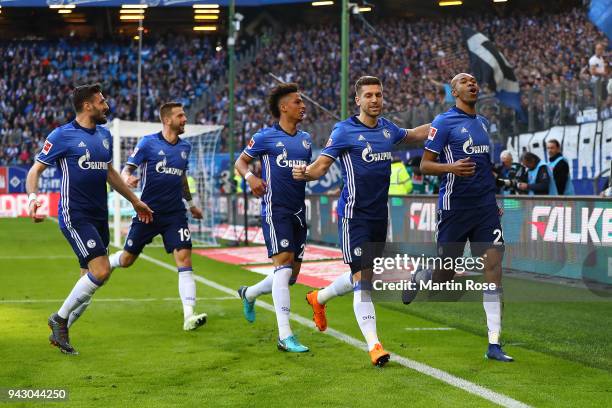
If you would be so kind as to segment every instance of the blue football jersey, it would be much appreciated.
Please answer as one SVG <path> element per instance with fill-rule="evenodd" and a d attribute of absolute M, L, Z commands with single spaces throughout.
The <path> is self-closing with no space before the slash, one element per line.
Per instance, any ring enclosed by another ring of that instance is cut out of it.
<path fill-rule="evenodd" d="M 295 214 L 304 209 L 305 191 L 306 182 L 294 180 L 292 174 L 292 168 L 299 165 L 308 165 L 312 159 L 311 136 L 306 132 L 298 130 L 295 135 L 287 134 L 277 123 L 273 127 L 265 128 L 253 135 L 243 152 L 253 158 L 261 158 L 262 164 L 262 177 L 267 185 L 266 192 L 262 198 L 261 204 L 262 218 L 273 214 Z"/>
<path fill-rule="evenodd" d="M 162 132 L 154 134 L 145 136 L 138 142 L 136 147 L 127 160 L 127 164 L 140 167 L 142 193 L 141 198 L 154 212 L 154 217 L 177 213 L 184 213 L 186 209 L 183 201 L 183 186 L 182 177 L 188 169 L 188 160 L 191 149 L 191 143 L 179 138 L 175 144 L 171 144 L 163 137 Z"/>
<path fill-rule="evenodd" d="M 439 208 L 444 210 L 467 209 L 496 204 L 495 193 L 496 189 L 492 168 L 488 130 L 488 121 L 480 115 L 470 115 L 454 106 L 448 111 L 437 116 L 432 123 L 429 135 L 424 148 L 438 154 L 440 163 L 452 163 L 458 160 L 469 157 L 476 164 L 475 175 L 470 177 L 458 177 L 451 173 L 443 174 L 439 192 Z"/>
<path fill-rule="evenodd" d="M 112 137 L 108 129 L 97 125 L 95 129 L 82 128 L 75 120 L 52 131 L 47 138 L 41 151 L 37 156 L 37 160 L 45 165 L 52 166 L 59 165 L 61 172 L 61 189 L 58 215 L 60 226 L 70 228 L 81 220 L 107 220 L 108 216 L 106 183 L 108 168 L 112 160 Z"/>
<path fill-rule="evenodd" d="M 344 186 L 338 204 L 338 215 L 345 218 L 388 219 L 388 193 L 390 182 L 392 151 L 395 145 L 401 142 L 407 136 L 407 130 L 400 128 L 392 122 L 384 118 L 379 119 L 376 126 L 372 128 L 360 122 L 356 115 L 346 120 L 336 124 L 325 147 L 321 153 L 334 159 L 340 158 Z"/>

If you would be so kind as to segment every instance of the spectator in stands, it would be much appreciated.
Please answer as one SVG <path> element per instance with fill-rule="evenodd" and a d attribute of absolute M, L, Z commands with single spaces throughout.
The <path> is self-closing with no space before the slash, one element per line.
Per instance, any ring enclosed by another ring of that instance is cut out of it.
<path fill-rule="evenodd" d="M 604 58 L 604 44 L 598 43 L 595 47 L 595 53 L 589 60 L 589 72 L 591 76 L 591 82 L 597 82 L 602 81 L 607 78 L 607 73 L 608 67 Z"/>
<path fill-rule="evenodd" d="M 0 146 L 5 146 L 8 142 L 8 136 L 11 131 L 9 122 L 5 119 L 0 130 Z"/>
<path fill-rule="evenodd" d="M 19 149 L 17 145 L 16 144 L 12 144 L 6 148 L 5 152 L 7 164 L 13 165 L 17 163 L 17 158 L 19 153 Z"/>
<path fill-rule="evenodd" d="M 551 139 L 546 142 L 546 146 L 549 160 L 548 165 L 551 171 L 556 187 L 557 193 L 560 195 L 574 195 L 573 182 L 572 184 L 569 165 L 567 159 L 562 155 L 560 143 L 555 139 Z"/>
<path fill-rule="evenodd" d="M 450 83 L 446 81 L 440 82 L 442 81 L 438 81 L 431 77 L 428 77 L 429 81 L 441 91 L 444 95 L 444 104 L 453 105 L 455 101 L 453 96 L 452 95 L 452 91 Z"/>
<path fill-rule="evenodd" d="M 26 144 L 21 145 L 21 151 L 18 156 L 19 161 L 19 165 L 20 164 L 26 165 L 31 163 L 31 158 L 29 150 Z"/>
<path fill-rule="evenodd" d="M 516 188 L 520 191 L 526 192 L 530 195 L 557 195 L 556 187 L 549 168 L 546 163 L 533 153 L 529 152 L 524 152 L 521 158 L 521 162 L 527 169 L 528 181 L 518 183 Z"/>

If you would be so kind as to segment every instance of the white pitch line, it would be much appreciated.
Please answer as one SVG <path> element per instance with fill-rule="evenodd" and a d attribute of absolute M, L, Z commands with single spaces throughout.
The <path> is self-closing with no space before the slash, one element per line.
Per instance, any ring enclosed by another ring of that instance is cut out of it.
<path fill-rule="evenodd" d="M 28 255 L 22 256 L 16 255 L 12 255 L 10 256 L 0 256 L 0 260 L 15 260 L 22 259 L 26 260 L 31 259 L 74 259 L 75 257 L 76 256 L 58 255 L 47 255 L 49 256 L 41 255 Z"/>
<path fill-rule="evenodd" d="M 410 359 L 392 353 L 391 360 L 401 365 L 438 380 L 499 405 L 510 408 L 528 408 L 530 406 L 512 398 L 458 377 L 444 371 Z M 367 352 L 368 350 L 366 343 L 339 331 L 328 327 L 324 333 L 341 341 Z M 236 290 L 224 286 L 198 275 L 194 275 L 194 279 L 203 284 L 228 294 L 235 298 L 239 297 Z M 176 267 L 141 253 L 140 257 L 169 270 L 175 273 Z M 314 323 L 310 320 L 299 315 L 292 313 L 290 315 L 291 319 L 309 328 L 316 330 Z M 255 305 L 272 312 L 275 312 L 274 305 L 258 300 Z"/>
<path fill-rule="evenodd" d="M 455 330 L 454 328 L 444 327 L 406 327 L 405 330 L 410 331 L 446 331 Z"/>
<path fill-rule="evenodd" d="M 167 301 L 180 301 L 180 298 L 176 297 L 177 298 L 94 298 L 96 303 L 103 302 L 144 302 Z M 62 303 L 66 299 L 0 299 L 0 304 L 16 304 L 39 303 Z M 198 301 L 216 301 L 235 300 L 235 297 L 212 297 L 206 298 L 197 298 Z"/>
<path fill-rule="evenodd" d="M 392 353 L 391 360 L 401 365 L 438 380 L 499 405 L 509 408 L 530 408 L 530 406 L 512 398 L 458 377 L 444 371 L 410 359 Z M 339 331 L 328 327 L 324 333 L 364 351 L 368 351 L 367 344 Z M 203 284 L 218 290 L 235 298 L 239 297 L 236 290 L 221 285 L 198 275 L 194 274 L 194 279 Z M 142 253 L 140 257 L 173 272 L 176 272 L 176 267 L 156 259 Z M 314 323 L 310 320 L 296 314 L 292 313 L 290 315 L 291 319 L 311 329 L 316 330 Z M 274 313 L 275 311 L 273 305 L 259 300 L 256 305 Z M 53 222 L 58 220 L 52 218 Z"/>

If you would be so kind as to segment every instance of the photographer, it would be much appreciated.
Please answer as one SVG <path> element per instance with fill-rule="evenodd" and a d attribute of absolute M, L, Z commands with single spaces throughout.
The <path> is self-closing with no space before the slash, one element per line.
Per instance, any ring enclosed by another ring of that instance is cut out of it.
<path fill-rule="evenodd" d="M 561 195 L 574 195 L 574 190 L 571 178 L 569 165 L 567 159 L 562 154 L 559 142 L 555 139 L 551 139 L 546 142 L 546 146 L 549 159 L 549 166 L 552 172 L 557 191 Z"/>
<path fill-rule="evenodd" d="M 497 194 L 512 195 L 521 193 L 517 189 L 517 184 L 522 181 L 527 182 L 527 175 L 525 169 L 521 164 L 513 162 L 513 157 L 509 150 L 503 150 L 500 155 L 500 161 L 502 162 L 494 167 L 494 172 L 496 179 L 496 185 L 498 189 Z"/>
<path fill-rule="evenodd" d="M 557 195 L 557 189 L 549 167 L 546 162 L 542 161 L 538 156 L 530 152 L 524 152 L 521 158 L 521 162 L 527 169 L 527 183 L 523 182 L 519 182 L 517 185 L 517 190 L 528 192 L 529 195 Z"/>

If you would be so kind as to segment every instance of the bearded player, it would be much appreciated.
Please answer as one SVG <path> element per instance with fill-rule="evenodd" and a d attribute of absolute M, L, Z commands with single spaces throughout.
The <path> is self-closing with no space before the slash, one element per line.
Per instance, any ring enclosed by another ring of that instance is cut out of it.
<path fill-rule="evenodd" d="M 144 223 L 152 222 L 154 212 L 132 192 L 111 164 L 112 158 L 112 137 L 109 131 L 101 125 L 107 122 L 106 114 L 110 110 L 98 84 L 80 86 L 74 89 L 72 98 L 76 114 L 75 120 L 57 128 L 50 133 L 27 176 L 26 187 L 29 194 L 29 212 L 34 221 L 39 222 L 45 219 L 36 214 L 40 204 L 36 196 L 40 175 L 49 166 L 59 165 L 61 172 L 61 188 L 58 215 L 59 226 L 77 256 L 81 269 L 81 277 L 76 284 L 58 311 L 49 317 L 48 324 L 52 332 L 48 340 L 66 354 L 79 354 L 70 343 L 69 328 L 87 308 L 95 292 L 110 278 L 111 270 L 107 254 L 109 239 L 107 196 L 107 182 L 120 194 L 132 203 L 139 219 Z"/>
<path fill-rule="evenodd" d="M 140 166 L 142 194 L 141 199 L 156 213 L 156 218 L 152 223 L 146 224 L 134 217 L 123 249 L 110 256 L 111 268 L 128 267 L 134 263 L 146 245 L 150 243 L 158 235 L 162 236 L 166 253 L 172 253 L 177 267 L 179 293 L 183 308 L 183 329 L 187 331 L 196 329 L 206 323 L 207 317 L 205 313 L 195 313 L 196 297 L 196 285 L 194 279 L 191 254 L 192 242 L 183 198 L 187 201 L 192 216 L 197 219 L 202 219 L 202 210 L 194 205 L 189 189 L 187 174 L 191 144 L 178 136 L 183 134 L 187 119 L 181 103 L 175 102 L 167 102 L 160 107 L 160 118 L 163 126 L 162 131 L 142 138 L 138 143 L 122 172 L 123 179 L 130 187 L 135 188 L 140 180 L 133 173 Z"/>

